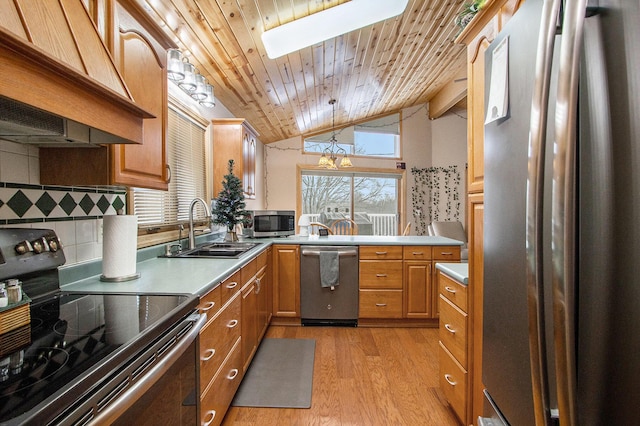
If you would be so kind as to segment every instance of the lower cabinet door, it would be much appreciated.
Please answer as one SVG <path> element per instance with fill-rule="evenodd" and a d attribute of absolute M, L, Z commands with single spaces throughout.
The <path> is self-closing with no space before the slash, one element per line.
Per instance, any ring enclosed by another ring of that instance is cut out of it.
<path fill-rule="evenodd" d="M 241 338 L 239 338 L 218 372 L 212 383 L 203 396 L 201 400 L 201 415 L 200 417 L 202 426 L 211 426 L 220 425 L 243 377 L 242 371 L 243 365 L 242 361 Z"/>

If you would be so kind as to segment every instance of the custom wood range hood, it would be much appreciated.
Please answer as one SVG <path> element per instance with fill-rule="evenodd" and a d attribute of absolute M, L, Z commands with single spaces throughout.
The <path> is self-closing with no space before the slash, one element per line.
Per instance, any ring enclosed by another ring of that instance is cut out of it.
<path fill-rule="evenodd" d="M 61 117 L 116 136 L 112 141 L 138 143 L 143 141 L 143 119 L 155 116 L 136 105 L 125 83 L 82 2 L 75 0 L 14 0 L 0 4 L 0 67 L 3 75 L 0 81 L 0 96 L 17 101 Z"/>

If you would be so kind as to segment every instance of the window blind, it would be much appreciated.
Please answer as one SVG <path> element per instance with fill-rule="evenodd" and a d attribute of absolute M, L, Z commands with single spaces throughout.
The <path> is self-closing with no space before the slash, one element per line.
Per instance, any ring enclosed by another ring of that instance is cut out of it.
<path fill-rule="evenodd" d="M 172 225 L 188 220 L 190 202 L 196 197 L 205 198 L 206 191 L 205 182 L 205 129 L 185 115 L 170 107 L 168 117 L 167 154 L 167 160 L 171 169 L 171 178 L 168 191 L 163 191 L 139 188 L 133 188 L 134 214 L 138 215 L 138 225 L 143 227 Z M 204 211 L 199 204 L 195 216 L 200 219 L 204 219 Z"/>

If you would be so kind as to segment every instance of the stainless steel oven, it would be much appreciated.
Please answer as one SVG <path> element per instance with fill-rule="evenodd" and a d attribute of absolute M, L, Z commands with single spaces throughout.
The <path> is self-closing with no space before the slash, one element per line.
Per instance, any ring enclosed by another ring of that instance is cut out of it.
<path fill-rule="evenodd" d="M 191 295 L 157 294 L 118 294 L 76 293 L 60 291 L 57 267 L 65 262 L 64 255 L 54 231 L 34 229 L 0 229 L 0 282 L 13 277 L 22 282 L 23 293 L 31 298 L 30 321 L 0 335 L 0 425 L 34 424 L 79 425 L 90 424 L 198 424 L 199 385 L 198 334 L 207 317 L 197 313 L 198 297 Z"/>

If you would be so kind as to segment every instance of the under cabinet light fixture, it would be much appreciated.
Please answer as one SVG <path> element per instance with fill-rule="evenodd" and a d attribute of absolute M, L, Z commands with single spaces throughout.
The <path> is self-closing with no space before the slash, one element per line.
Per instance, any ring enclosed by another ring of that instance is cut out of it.
<path fill-rule="evenodd" d="M 178 49 L 169 49 L 167 53 L 167 75 L 168 79 L 177 85 L 201 105 L 208 108 L 215 108 L 215 102 L 213 86 L 207 82 L 206 78 L 198 72 L 195 66 L 187 60 Z"/>
<path fill-rule="evenodd" d="M 266 31 L 262 35 L 262 40 L 269 58 L 274 59 L 284 55 L 358 29 L 401 14 L 408 4 L 408 0 L 353 0 L 284 24 Z"/>

